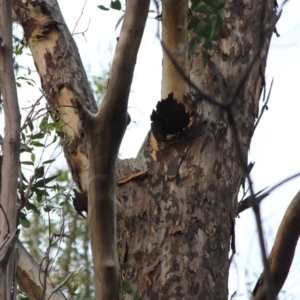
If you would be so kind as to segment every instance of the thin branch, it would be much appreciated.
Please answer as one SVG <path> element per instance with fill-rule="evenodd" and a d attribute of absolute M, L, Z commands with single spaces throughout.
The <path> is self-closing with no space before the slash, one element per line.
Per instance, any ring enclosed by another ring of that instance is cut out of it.
<path fill-rule="evenodd" d="M 255 205 L 259 205 L 261 201 L 269 195 L 271 194 L 267 192 L 259 196 L 255 196 L 254 199 L 253 199 L 251 195 L 239 203 L 237 214 L 237 215 L 241 213 L 249 208 L 253 207 Z"/>
<path fill-rule="evenodd" d="M 30 178 L 25 194 L 24 192 L 22 184 L 20 183 L 20 187 L 21 201 L 18 205 L 18 208 L 17 213 L 19 213 L 25 206 L 28 200 L 29 195 L 32 185 L 34 181 L 35 177 L 33 174 Z M 22 173 L 20 172 L 21 173 L 20 178 L 20 182 L 23 182 L 22 181 Z"/>
<path fill-rule="evenodd" d="M 273 191 L 279 187 L 287 182 L 300 176 L 300 173 L 297 173 L 291 176 L 290 176 L 283 180 L 278 183 L 261 195 L 258 195 L 258 192 L 255 196 L 253 200 L 251 196 L 250 196 L 243 200 L 239 202 L 239 205 L 237 215 L 241 213 L 247 209 L 253 207 L 253 205 L 257 205 L 265 198 L 270 195 L 272 191 Z"/>
<path fill-rule="evenodd" d="M 267 98 L 266 102 L 262 107 L 261 112 L 258 119 L 256 123 L 255 122 L 254 130 L 256 129 L 263 115 L 265 110 L 268 109 L 268 105 L 267 107 L 269 101 L 273 85 L 274 79 L 274 77 L 271 82 L 271 84 Z"/>
<path fill-rule="evenodd" d="M 54 288 L 50 294 L 46 299 L 46 300 L 50 300 L 51 297 L 58 291 L 69 281 L 73 274 L 74 273 L 70 273 L 56 288 Z"/>

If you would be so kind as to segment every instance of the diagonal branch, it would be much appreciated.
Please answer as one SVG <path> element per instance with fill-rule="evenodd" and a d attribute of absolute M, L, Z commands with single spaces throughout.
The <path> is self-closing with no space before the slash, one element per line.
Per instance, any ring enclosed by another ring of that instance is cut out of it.
<path fill-rule="evenodd" d="M 300 193 L 299 191 L 289 206 L 283 218 L 278 230 L 273 247 L 270 254 L 268 261 L 269 261 L 270 271 L 273 281 L 274 289 L 277 296 L 282 287 L 286 279 L 289 272 L 290 267 L 292 263 L 296 246 L 300 235 Z M 266 299 L 267 293 L 265 289 L 265 285 L 263 284 L 265 277 L 263 272 L 255 286 L 252 293 L 252 300 L 261 300 Z"/>
<path fill-rule="evenodd" d="M 22 291 L 32 300 L 40 300 L 43 294 L 43 287 L 40 281 L 40 277 L 44 277 L 44 271 L 40 268 L 39 264 L 35 261 L 20 242 L 18 242 L 18 252 L 19 258 L 17 272 L 18 284 Z M 45 297 L 49 297 L 52 294 L 51 300 L 64 300 L 68 299 L 63 295 L 63 293 L 55 288 L 53 283 L 47 276 L 46 282 Z"/>

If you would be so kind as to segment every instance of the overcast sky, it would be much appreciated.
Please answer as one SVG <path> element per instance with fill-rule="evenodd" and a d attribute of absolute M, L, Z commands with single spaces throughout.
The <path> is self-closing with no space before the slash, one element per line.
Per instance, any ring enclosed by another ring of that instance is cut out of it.
<path fill-rule="evenodd" d="M 300 94 L 299 90 L 300 48 L 300 0 L 291 0 L 284 8 L 283 14 L 277 26 L 280 38 L 273 37 L 267 64 L 266 76 L 268 89 L 272 77 L 274 81 L 269 107 L 254 134 L 249 155 L 249 161 L 255 161 L 255 166 L 251 175 L 254 182 L 255 192 L 266 187 L 271 187 L 287 177 L 300 171 L 300 163 L 299 159 L 300 147 L 299 129 L 300 125 Z M 132 157 L 136 155 L 150 127 L 150 115 L 156 103 L 160 98 L 161 76 L 161 50 L 156 36 L 157 22 L 154 18 L 149 18 L 139 54 L 130 96 L 129 111 L 132 121 L 126 133 L 120 152 L 123 157 Z M 70 0 L 59 0 L 63 14 L 71 32 L 78 33 L 74 37 L 78 45 L 88 75 L 101 75 L 109 69 L 119 30 L 115 31 L 115 26 L 122 13 L 114 11 L 106 12 L 96 8 L 100 4 L 109 6 L 110 1 L 102 0 L 88 0 L 84 7 L 84 0 L 73 1 L 70 8 Z M 254 219 L 252 211 L 248 211 L 241 214 L 236 223 L 237 241 L 237 252 L 230 278 L 230 294 L 237 289 L 238 295 L 235 299 L 246 299 L 247 282 L 252 288 L 262 269 Z M 263 202 L 262 206 L 264 231 L 267 237 L 267 249 L 271 250 L 273 240 L 282 217 L 287 206 L 298 191 L 300 186 L 300 179 L 295 179 L 278 189 Z M 300 286 L 299 282 L 300 266 L 300 251 L 298 250 L 291 270 L 291 274 L 285 285 L 286 294 L 281 293 L 280 299 L 300 299 Z M 24 88 L 20 94 L 21 106 L 35 97 L 32 89 L 25 93 Z M 3 115 L 0 115 L 0 131 L 3 135 Z M 84 35 L 79 33 L 87 30 Z"/>

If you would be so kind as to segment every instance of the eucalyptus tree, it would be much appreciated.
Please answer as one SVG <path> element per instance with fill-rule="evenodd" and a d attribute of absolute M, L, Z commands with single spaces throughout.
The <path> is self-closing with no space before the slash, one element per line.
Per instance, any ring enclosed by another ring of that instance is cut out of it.
<path fill-rule="evenodd" d="M 274 1 L 267 0 L 250 3 L 243 1 L 205 0 L 162 0 L 160 17 L 162 28 L 163 65 L 161 98 L 151 116 L 151 128 L 136 158 L 121 160 L 117 158 L 119 147 L 130 118 L 127 112 L 128 98 L 138 52 L 149 10 L 150 0 L 128 0 L 110 72 L 107 90 L 99 107 L 97 106 L 75 43 L 65 23 L 56 0 L 39 1 L 15 0 L 13 4 L 14 13 L 24 32 L 24 41 L 30 48 L 53 119 L 60 119 L 63 125 L 59 134 L 62 139 L 64 152 L 72 177 L 78 188 L 73 205 L 78 212 L 88 210 L 95 279 L 96 299 L 121 299 L 121 278 L 132 285 L 141 299 L 228 299 L 228 275 L 231 259 L 227 257 L 230 250 L 234 253 L 234 226 L 237 213 L 243 211 L 237 199 L 240 186 L 245 180 L 249 180 L 251 195 L 242 207 L 253 206 L 259 231 L 265 270 L 254 291 L 253 299 L 273 299 L 280 289 L 289 268 L 277 279 L 272 263 L 280 261 L 280 256 L 274 255 L 269 265 L 265 253 L 258 203 L 262 198 L 256 197 L 251 185 L 247 156 L 259 111 L 259 101 L 264 85 L 266 61 L 271 40 L 279 16 Z M 121 9 L 121 2 L 111 1 L 111 8 Z M 119 262 L 133 266 L 120 272 Z M 19 282 L 26 272 L 24 268 L 18 274 Z M 280 237 L 276 246 L 287 244 Z M 289 249 L 293 252 L 295 242 Z M 2 78 L 1 86 L 6 85 Z M 22 286 L 26 293 L 27 285 Z"/>

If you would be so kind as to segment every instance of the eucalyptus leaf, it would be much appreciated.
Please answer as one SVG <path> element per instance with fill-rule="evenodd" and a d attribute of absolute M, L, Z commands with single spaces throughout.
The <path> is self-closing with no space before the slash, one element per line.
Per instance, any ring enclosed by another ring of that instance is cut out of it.
<path fill-rule="evenodd" d="M 139 299 L 137 293 L 130 284 L 126 281 L 122 280 L 122 287 L 123 291 L 125 291 L 128 295 L 132 296 L 134 300 L 138 300 Z"/>
<path fill-rule="evenodd" d="M 24 218 L 20 218 L 19 221 L 21 225 L 25 228 L 29 228 L 30 226 L 30 221 L 28 219 Z"/>
<path fill-rule="evenodd" d="M 117 28 L 120 24 L 124 18 L 125 14 L 123 14 L 119 19 L 116 24 L 115 29 L 117 29 Z"/>
<path fill-rule="evenodd" d="M 111 9 L 104 7 L 106 6 L 100 5 L 97 7 L 102 10 L 107 11 Z"/>
<path fill-rule="evenodd" d="M 121 10 L 122 6 L 120 1 L 118 0 L 114 0 L 116 1 L 111 1 L 110 7 L 113 9 L 117 10 Z"/>

